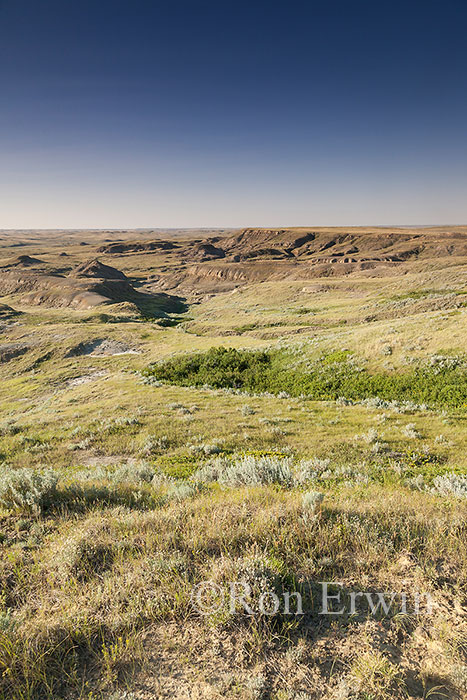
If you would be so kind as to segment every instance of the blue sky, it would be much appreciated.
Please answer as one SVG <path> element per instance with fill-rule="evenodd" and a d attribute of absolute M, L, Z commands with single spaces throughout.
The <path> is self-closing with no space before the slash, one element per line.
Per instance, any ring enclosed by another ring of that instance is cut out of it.
<path fill-rule="evenodd" d="M 0 228 L 249 226 L 467 223 L 467 4 L 463 1 L 354 2 L 339 0 L 318 2 L 200 1 L 0 0 Z"/>

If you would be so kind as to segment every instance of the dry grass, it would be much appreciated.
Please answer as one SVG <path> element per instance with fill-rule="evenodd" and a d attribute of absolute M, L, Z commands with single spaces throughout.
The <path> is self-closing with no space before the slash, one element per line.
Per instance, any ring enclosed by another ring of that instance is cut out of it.
<path fill-rule="evenodd" d="M 0 365 L 0 459 L 6 482 L 0 481 L 0 582 L 0 699 L 15 700 L 68 697 L 90 700 L 145 700 L 149 698 L 269 698 L 273 700 L 364 700 L 465 698 L 467 690 L 467 622 L 463 605 L 467 590 L 466 499 L 462 496 L 467 469 L 465 408 L 445 410 L 368 403 L 324 402 L 143 383 L 137 372 L 153 361 L 217 345 L 253 348 L 290 344 L 310 362 L 331 351 L 347 350 L 370 371 L 401 372 L 432 356 L 465 354 L 466 309 L 452 307 L 450 298 L 465 291 L 465 261 L 455 260 L 447 267 L 437 261 L 409 263 L 400 277 L 393 268 L 319 280 L 282 279 L 250 282 L 234 292 L 203 296 L 204 286 L 194 290 L 188 318 L 172 329 L 135 318 L 105 320 L 95 312 L 27 307 L 16 297 L 1 300 L 24 313 L 2 322 L 6 342 L 30 342 L 29 352 Z M 191 601 L 193 586 L 207 579 L 225 587 L 234 576 L 250 583 L 254 590 L 299 591 L 307 602 L 315 601 L 320 581 L 341 581 L 344 598 L 354 591 L 428 591 L 434 599 L 433 614 L 373 616 L 363 605 L 355 616 L 323 617 L 312 606 L 303 618 L 233 615 L 226 608 L 209 617 L 198 615 Z M 173 264 L 162 255 L 144 254 L 102 259 L 143 280 L 156 265 Z M 69 356 L 70 350 L 99 337 L 136 347 L 138 354 L 108 356 Z M 28 242 L 30 254 L 58 265 L 60 240 Z M 90 256 L 71 235 L 68 253 L 73 264 Z M 48 492 L 39 481 L 52 469 L 55 473 Z"/>

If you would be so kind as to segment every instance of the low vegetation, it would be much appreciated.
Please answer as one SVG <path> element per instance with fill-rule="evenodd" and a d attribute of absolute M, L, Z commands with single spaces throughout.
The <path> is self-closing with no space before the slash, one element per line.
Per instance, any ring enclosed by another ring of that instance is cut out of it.
<path fill-rule="evenodd" d="M 373 373 L 358 365 L 347 352 L 334 352 L 323 356 L 314 362 L 296 361 L 297 351 L 280 349 L 264 351 L 238 350 L 234 348 L 212 348 L 205 353 L 196 353 L 169 359 L 143 371 L 143 376 L 184 386 L 227 388 L 256 393 L 268 392 L 279 395 L 283 392 L 295 397 L 304 395 L 312 399 L 330 400 L 342 397 L 352 400 L 359 400 L 376 397 L 389 401 L 405 401 L 456 408 L 467 407 L 467 361 L 462 357 L 433 357 L 431 362 L 411 370 L 394 373 Z"/>
<path fill-rule="evenodd" d="M 192 697 L 216 700 L 464 700 L 467 693 L 467 470 L 466 435 L 467 401 L 465 259 L 459 254 L 417 260 L 383 265 L 359 271 L 353 262 L 329 263 L 320 277 L 312 278 L 314 238 L 292 234 L 308 247 L 305 278 L 301 279 L 299 258 L 268 259 L 260 231 L 251 234 L 251 252 L 260 251 L 260 258 L 234 261 L 236 232 L 225 243 L 226 257 L 185 265 L 182 250 L 194 250 L 189 241 L 167 248 L 101 240 L 101 261 L 123 271 L 139 294 L 153 294 L 165 307 L 157 316 L 122 302 L 87 310 L 31 304 L 19 293 L 5 296 L 0 320 L 5 338 L 0 367 L 0 700 L 137 700 Z M 23 246 L 46 266 L 71 270 L 90 259 L 89 246 L 69 245 L 66 258 L 60 255 L 60 241 Z M 300 593 L 304 615 L 269 614 L 257 601 L 273 592 L 282 602 L 288 593 L 292 612 Z M 320 615 L 321 582 L 328 582 L 330 595 L 341 594 L 343 615 Z M 231 582 L 247 588 L 255 614 L 229 604 Z M 216 587 L 203 600 L 222 603 L 206 615 L 194 603 L 197 587 L 208 581 Z M 387 610 L 373 606 L 379 592 L 393 597 Z M 373 248 L 385 242 L 386 233 L 376 233 Z M 277 236 L 286 250 L 291 233 Z M 362 592 L 352 612 L 350 606 L 354 592 Z M 12 245 L 7 259 L 18 255 Z"/>

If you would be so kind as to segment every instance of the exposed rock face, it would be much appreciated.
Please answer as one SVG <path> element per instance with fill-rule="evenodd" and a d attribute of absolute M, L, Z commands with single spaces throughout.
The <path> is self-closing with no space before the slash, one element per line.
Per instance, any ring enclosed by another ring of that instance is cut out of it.
<path fill-rule="evenodd" d="M 361 228 L 351 229 L 330 228 L 313 230 L 301 229 L 246 229 L 225 237 L 188 242 L 176 252 L 176 256 L 194 265 L 179 268 L 175 263 L 160 277 L 157 285 L 168 290 L 178 288 L 184 293 L 193 291 L 208 293 L 231 289 L 243 283 L 276 279 L 307 279 L 338 276 L 355 273 L 379 274 L 378 270 L 398 267 L 407 263 L 437 260 L 441 257 L 467 257 L 467 232 L 463 230 L 450 230 L 446 228 L 420 229 L 367 229 Z"/>
<path fill-rule="evenodd" d="M 392 228 L 319 228 L 315 229 L 297 228 L 261 229 L 247 228 L 227 235 L 173 242 L 165 240 L 145 241 L 120 241 L 101 247 L 100 251 L 107 253 L 167 253 L 173 281 L 194 275 L 193 283 L 197 284 L 202 277 L 236 277 L 237 273 L 214 269 L 217 263 L 223 267 L 232 263 L 240 267 L 246 280 L 259 279 L 263 274 L 265 279 L 292 274 L 296 278 L 301 276 L 305 278 L 340 275 L 362 270 L 370 270 L 383 265 L 394 265 L 412 261 L 449 256 L 467 256 L 467 234 L 462 230 L 450 230 L 446 228 L 420 229 Z M 201 263 L 212 271 L 204 273 L 196 268 L 185 268 L 180 275 L 176 265 L 178 261 L 195 265 Z M 166 289 L 171 287 L 166 275 L 165 283 L 161 278 L 161 284 L 167 283 Z M 300 269 L 295 268 L 295 263 L 301 263 Z M 261 263 L 261 272 L 257 266 Z"/>
<path fill-rule="evenodd" d="M 399 229 L 393 230 L 337 230 L 311 231 L 292 229 L 246 229 L 221 241 L 227 256 L 235 256 L 241 260 L 254 258 L 279 257 L 312 258 L 316 263 L 344 262 L 399 262 L 420 257 L 435 257 L 439 255 L 467 255 L 467 236 L 458 231 L 437 233 L 436 231 Z"/>
<path fill-rule="evenodd" d="M 65 277 L 56 273 L 14 269 L 10 268 L 0 273 L 0 296 L 21 294 L 21 303 L 28 305 L 43 305 L 49 307 L 66 307 L 82 310 L 88 310 L 101 305 L 113 304 L 130 305 L 131 309 L 146 316 L 159 318 L 167 313 L 183 313 L 186 309 L 183 298 L 160 293 L 154 294 L 137 291 L 122 272 L 97 260 L 92 260 L 78 266 Z"/>
<path fill-rule="evenodd" d="M 225 252 L 221 247 L 214 245 L 220 240 L 219 237 L 215 237 L 203 241 L 197 240 L 192 240 L 185 243 L 175 243 L 171 241 L 160 240 L 152 241 L 118 242 L 103 246 L 98 249 L 98 252 L 109 254 L 142 253 L 153 252 L 167 252 L 194 262 L 206 261 L 225 258 Z"/>
<path fill-rule="evenodd" d="M 0 275 L 0 294 L 11 294 L 22 293 L 24 302 L 31 304 L 42 304 L 60 307 L 72 307 L 80 309 L 92 308 L 97 305 L 114 301 L 123 301 L 134 291 L 126 277 L 121 271 L 103 264 L 96 259 L 77 266 L 66 278 L 56 274 L 47 274 L 29 271 L 19 272 L 18 267 L 8 270 Z M 21 261 L 36 260 L 27 256 L 20 256 Z"/>
<path fill-rule="evenodd" d="M 56 275 L 49 275 L 30 272 L 19 273 L 10 271 L 0 275 L 0 295 L 22 294 L 22 303 L 30 305 L 42 305 L 54 307 L 69 307 L 79 309 L 89 309 L 101 304 L 125 300 L 128 292 L 132 290 L 131 284 L 124 280 L 108 280 L 84 278 L 80 279 L 67 278 Z"/>
<path fill-rule="evenodd" d="M 467 227 L 440 227 L 415 229 L 401 228 L 322 228 L 248 229 L 224 232 L 228 235 L 213 235 L 208 238 L 188 238 L 188 233 L 174 242 L 169 240 L 120 240 L 107 243 L 99 249 L 102 253 L 122 255 L 121 265 L 129 262 L 123 256 L 129 255 L 140 256 L 142 266 L 137 266 L 140 287 L 136 290 L 123 272 L 94 258 L 82 263 L 69 272 L 70 267 L 52 269 L 36 258 L 22 255 L 0 268 L 0 295 L 21 294 L 23 303 L 88 309 L 100 304 L 130 303 L 136 305 L 144 315 L 154 300 L 148 299 L 156 292 L 162 300 L 161 291 L 198 295 L 230 290 L 248 283 L 270 280 L 307 280 L 351 274 L 367 275 L 400 274 L 401 265 L 408 271 L 414 266 L 438 264 L 441 258 L 450 257 L 454 266 L 457 259 L 467 258 Z M 135 271 L 136 258 L 129 267 Z M 70 248 L 70 257 L 76 254 Z"/>
<path fill-rule="evenodd" d="M 195 243 L 192 247 L 187 248 L 184 252 L 186 257 L 187 258 L 193 261 L 206 261 L 210 260 L 221 259 L 225 257 L 225 252 L 222 248 L 214 246 L 210 241 L 204 241 L 199 243 Z"/>
<path fill-rule="evenodd" d="M 43 304 L 47 306 L 62 307 L 70 307 L 78 309 L 89 309 L 101 304 L 126 301 L 138 294 L 130 284 L 124 273 L 97 260 L 92 260 L 78 266 L 66 277 L 56 274 L 27 271 L 21 272 L 16 269 L 9 269 L 0 275 L 0 295 L 22 293 L 24 303 L 35 305 Z"/>
<path fill-rule="evenodd" d="M 98 252 L 109 254 L 117 254 L 139 252 L 161 251 L 177 249 L 178 245 L 171 241 L 159 240 L 154 241 L 129 241 L 115 242 L 98 248 Z"/>
<path fill-rule="evenodd" d="M 128 280 L 124 273 L 110 266 L 103 264 L 97 259 L 82 264 L 80 265 L 69 273 L 69 277 L 78 278 L 94 278 L 110 280 Z"/>

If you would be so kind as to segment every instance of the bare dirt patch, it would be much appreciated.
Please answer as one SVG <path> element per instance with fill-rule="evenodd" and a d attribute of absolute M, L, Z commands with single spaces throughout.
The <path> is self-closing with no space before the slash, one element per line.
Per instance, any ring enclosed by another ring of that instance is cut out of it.
<path fill-rule="evenodd" d="M 108 375 L 108 372 L 104 370 L 99 370 L 94 372 L 93 372 L 73 378 L 67 381 L 67 387 L 73 387 L 82 385 L 91 382 Z"/>
<path fill-rule="evenodd" d="M 87 342 L 80 343 L 69 351 L 65 357 L 94 356 L 111 356 L 127 354 L 138 354 L 139 350 L 123 342 L 107 338 L 100 338 Z"/>

